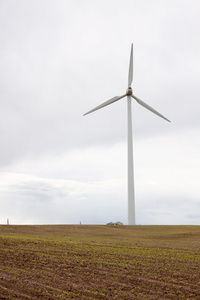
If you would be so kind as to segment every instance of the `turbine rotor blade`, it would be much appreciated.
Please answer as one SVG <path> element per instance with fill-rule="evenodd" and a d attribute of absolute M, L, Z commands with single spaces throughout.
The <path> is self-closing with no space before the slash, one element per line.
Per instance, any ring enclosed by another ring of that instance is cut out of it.
<path fill-rule="evenodd" d="M 129 68 L 128 83 L 128 88 L 132 86 L 131 85 L 133 80 L 133 44 L 131 44 L 131 52 L 130 57 Z"/>
<path fill-rule="evenodd" d="M 127 95 L 125 94 L 121 96 L 116 96 L 112 98 L 98 106 L 84 114 L 84 116 L 97 110 L 102 108 L 115 102 L 125 97 Z"/>
<path fill-rule="evenodd" d="M 155 114 L 169 122 L 172 122 L 169 120 L 161 114 L 151 107 L 144 102 L 135 96 L 133 94 L 132 96 L 139 104 Z"/>

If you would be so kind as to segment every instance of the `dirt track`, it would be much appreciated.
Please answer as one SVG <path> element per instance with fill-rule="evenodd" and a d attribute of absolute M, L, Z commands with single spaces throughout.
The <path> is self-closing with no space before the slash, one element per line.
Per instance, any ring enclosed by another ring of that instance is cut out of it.
<path fill-rule="evenodd" d="M 195 249 L 188 249 L 159 247 L 154 240 L 155 245 L 150 247 L 147 240 L 147 247 L 139 245 L 145 240 L 135 236 L 136 246 L 131 238 L 137 233 L 120 228 L 113 228 L 100 227 L 99 232 L 95 227 L 88 234 L 87 227 L 84 235 L 83 226 L 79 235 L 77 226 L 75 231 L 67 232 L 68 228 L 62 228 L 65 232 L 55 238 L 51 238 L 57 232 L 42 233 L 41 228 L 38 234 L 31 235 L 32 232 L 18 233 L 21 229 L 15 230 L 15 235 L 11 232 L 0 234 L 0 299 L 200 299 L 200 252 Z M 118 242 L 121 234 L 121 243 Z M 196 246 L 198 244 L 195 236 Z"/>

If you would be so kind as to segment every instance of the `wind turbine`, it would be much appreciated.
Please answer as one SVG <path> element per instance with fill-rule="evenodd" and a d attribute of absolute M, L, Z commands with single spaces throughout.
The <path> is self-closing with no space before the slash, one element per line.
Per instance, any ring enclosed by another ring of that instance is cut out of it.
<path fill-rule="evenodd" d="M 136 100 L 139 104 L 155 114 L 169 122 L 170 122 L 168 119 L 154 109 L 144 102 L 135 96 L 133 95 L 131 86 L 133 79 L 133 44 L 131 44 L 130 62 L 129 64 L 128 83 L 128 87 L 126 91 L 126 93 L 121 96 L 116 96 L 112 98 L 91 110 L 84 114 L 84 116 L 95 111 L 113 103 L 125 97 L 127 97 L 128 124 L 128 225 L 134 225 L 136 224 L 135 219 L 135 202 L 134 183 L 133 160 L 133 153 L 132 130 L 132 115 L 131 102 L 132 98 Z"/>

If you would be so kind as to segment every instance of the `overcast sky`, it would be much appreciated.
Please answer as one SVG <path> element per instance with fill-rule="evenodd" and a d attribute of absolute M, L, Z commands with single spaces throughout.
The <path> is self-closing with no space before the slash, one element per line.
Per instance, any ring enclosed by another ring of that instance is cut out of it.
<path fill-rule="evenodd" d="M 125 98 L 92 114 L 83 117 L 84 113 L 114 96 L 124 94 L 127 87 L 128 71 L 131 43 L 134 43 L 134 70 L 133 93 L 169 119 L 169 123 L 141 107 L 133 100 L 132 106 L 133 120 L 134 159 L 136 209 L 136 224 L 200 224 L 200 87 L 199 83 L 200 73 L 200 20 L 199 16 L 200 6 L 199 0 L 32 0 L 0 0 L 0 137 L 1 141 L 0 154 L 0 224 L 5 224 L 8 218 L 11 224 L 95 224 L 105 224 L 110 221 L 120 221 L 127 225 L 127 104 Z"/>

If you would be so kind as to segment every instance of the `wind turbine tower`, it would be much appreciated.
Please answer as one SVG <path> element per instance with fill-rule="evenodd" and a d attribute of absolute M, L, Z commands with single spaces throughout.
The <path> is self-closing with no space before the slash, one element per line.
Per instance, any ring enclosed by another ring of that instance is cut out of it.
<path fill-rule="evenodd" d="M 125 97 L 127 97 L 127 102 L 128 124 L 128 225 L 136 225 L 135 214 L 135 202 L 134 183 L 134 179 L 133 156 L 133 152 L 132 129 L 132 110 L 131 106 L 132 98 L 138 102 L 139 104 L 155 114 L 169 122 L 171 122 L 170 121 L 154 109 L 144 102 L 135 96 L 133 95 L 131 86 L 133 79 L 133 44 L 131 44 L 131 49 L 129 66 L 128 81 L 128 87 L 126 91 L 126 93 L 121 96 L 116 96 L 112 98 L 91 110 L 84 114 L 84 116 L 95 111 L 113 103 Z"/>

